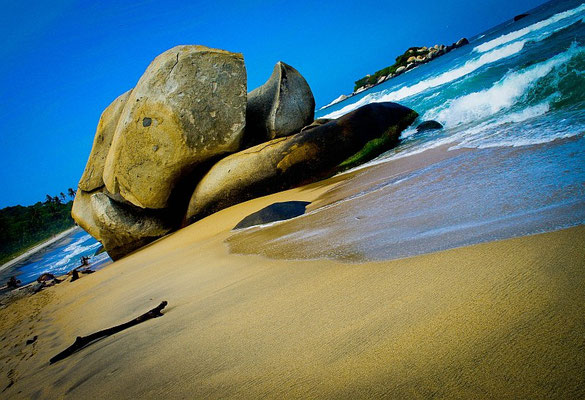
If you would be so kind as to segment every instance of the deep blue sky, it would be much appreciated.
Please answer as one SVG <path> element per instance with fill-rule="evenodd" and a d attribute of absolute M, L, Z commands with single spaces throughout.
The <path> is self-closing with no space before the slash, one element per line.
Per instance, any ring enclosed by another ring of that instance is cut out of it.
<path fill-rule="evenodd" d="M 100 114 L 115 97 L 133 87 L 152 59 L 161 52 L 180 44 L 200 44 L 243 53 L 248 74 L 248 91 L 260 85 L 269 77 L 275 62 L 282 60 L 298 69 L 311 85 L 318 108 L 343 93 L 351 92 L 354 80 L 393 63 L 394 57 L 413 45 L 449 44 L 464 36 L 471 37 L 544 2 L 540 0 L 499 0 L 335 1 L 304 0 L 263 2 L 187 1 L 10 1 L 0 0 L 0 55 L 0 170 L 1 186 L 0 207 L 19 204 L 27 205 L 44 200 L 46 193 L 54 195 L 76 185 L 85 165 Z"/>

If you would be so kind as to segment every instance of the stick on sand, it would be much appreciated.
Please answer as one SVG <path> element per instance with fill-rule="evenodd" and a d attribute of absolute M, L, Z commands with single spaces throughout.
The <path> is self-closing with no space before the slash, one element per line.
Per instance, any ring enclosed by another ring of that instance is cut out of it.
<path fill-rule="evenodd" d="M 168 305 L 167 301 L 162 301 L 159 306 L 136 318 L 123 324 L 99 331 L 84 337 L 77 337 L 74 343 L 66 349 L 50 359 L 50 365 L 65 358 L 73 354 L 96 341 L 124 330 L 150 319 L 162 316 L 161 311 Z"/>

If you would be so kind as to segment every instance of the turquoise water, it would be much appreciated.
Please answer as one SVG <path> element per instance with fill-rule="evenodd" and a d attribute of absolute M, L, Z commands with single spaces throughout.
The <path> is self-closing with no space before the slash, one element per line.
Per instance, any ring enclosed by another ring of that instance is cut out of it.
<path fill-rule="evenodd" d="M 470 40 L 470 44 L 333 106 L 317 111 L 316 117 L 336 118 L 365 104 L 386 101 L 394 101 L 413 108 L 421 115 L 415 124 L 432 118 L 445 126 L 444 130 L 424 135 L 414 135 L 415 129 L 410 129 L 403 133 L 403 144 L 380 158 L 385 159 L 408 154 L 449 143 L 454 147 L 479 148 L 505 146 L 521 146 L 549 142 L 555 139 L 573 136 L 585 132 L 585 4 L 581 1 L 553 1 L 531 11 L 531 15 L 517 22 L 510 21 Z"/>
<path fill-rule="evenodd" d="M 372 168 L 357 167 L 358 174 L 327 194 L 331 202 L 296 219 L 237 234 L 244 240 L 247 235 L 263 235 L 261 254 L 278 257 L 285 253 L 290 258 L 334 258 L 352 260 L 378 260 L 405 257 L 467 245 L 567 228 L 585 223 L 585 3 L 581 1 L 553 1 L 531 11 L 531 15 L 517 22 L 510 21 L 470 39 L 469 44 L 347 100 L 318 111 L 316 117 L 335 118 L 371 102 L 395 101 L 410 107 L 420 114 L 419 119 L 403 133 L 400 145 L 368 163 Z M 430 118 L 444 124 L 444 129 L 418 134 L 414 128 L 419 123 Z M 441 156 L 438 161 L 424 161 L 430 153 Z M 404 171 L 399 165 L 414 165 Z M 404 47 L 425 43 L 409 43 Z"/>
<path fill-rule="evenodd" d="M 46 272 L 49 272 L 57 276 L 66 274 L 74 268 L 80 265 L 80 261 L 81 257 L 90 257 L 90 263 L 92 268 L 100 267 L 112 261 L 105 252 L 94 256 L 100 245 L 100 243 L 84 231 L 76 231 L 65 240 L 59 242 L 48 251 L 34 256 L 18 269 L 17 278 L 24 284 L 35 281 L 37 277 Z"/>

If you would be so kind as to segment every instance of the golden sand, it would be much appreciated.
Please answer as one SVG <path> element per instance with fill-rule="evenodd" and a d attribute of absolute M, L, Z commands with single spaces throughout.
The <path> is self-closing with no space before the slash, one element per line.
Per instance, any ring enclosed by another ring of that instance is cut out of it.
<path fill-rule="evenodd" d="M 345 398 L 368 397 L 409 398 L 585 398 L 585 227 L 460 248 L 401 260 L 352 264 L 329 260 L 292 261 L 229 253 L 225 240 L 232 235 L 230 231 L 242 218 L 276 201 L 297 200 L 313 201 L 339 182 L 334 180 L 249 201 L 212 215 L 74 283 L 66 282 L 0 310 L 2 342 L 0 388 L 2 398 L 259 398 Z M 61 362 L 49 366 L 48 360 L 73 342 L 76 337 L 128 321 L 164 301 L 170 302 L 163 317 L 151 320 L 93 344 Z M 34 347 L 24 345 L 24 340 L 38 334 Z"/>

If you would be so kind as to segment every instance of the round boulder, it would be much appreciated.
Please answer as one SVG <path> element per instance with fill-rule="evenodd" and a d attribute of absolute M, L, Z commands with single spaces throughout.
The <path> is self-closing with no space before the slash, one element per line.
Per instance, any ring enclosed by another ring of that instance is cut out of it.
<path fill-rule="evenodd" d="M 161 54 L 151 63 L 131 93 L 118 122 L 106 161 L 103 176 L 107 190 L 113 194 L 119 194 L 134 205 L 144 208 L 158 209 L 167 207 L 173 189 L 200 164 L 210 159 L 239 149 L 245 126 L 246 100 L 246 73 L 242 55 L 201 46 L 178 46 Z"/>
<path fill-rule="evenodd" d="M 136 207 L 124 205 L 114 201 L 104 193 L 96 193 L 91 196 L 90 205 L 93 215 L 93 219 L 100 232 L 100 240 L 110 257 L 114 260 L 121 258 L 131 252 L 163 236 L 171 231 L 172 227 L 168 222 L 163 213 L 152 210 L 143 210 Z"/>
<path fill-rule="evenodd" d="M 245 141 L 246 145 L 253 145 L 276 138 L 286 136 L 300 131 L 300 129 L 312 122 L 314 117 L 315 101 L 311 90 L 308 84 L 301 74 L 294 68 L 282 62 L 278 62 L 274 67 L 273 72 L 268 81 L 248 94 L 248 101 L 246 115 L 246 128 Z"/>

